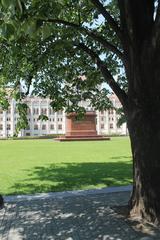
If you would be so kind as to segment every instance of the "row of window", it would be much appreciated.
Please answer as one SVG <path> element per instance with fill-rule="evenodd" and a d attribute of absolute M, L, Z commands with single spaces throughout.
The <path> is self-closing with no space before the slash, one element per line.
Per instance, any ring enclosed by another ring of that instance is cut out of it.
<path fill-rule="evenodd" d="M 9 124 L 7 124 L 6 128 L 7 130 L 11 130 L 11 125 Z M 34 130 L 39 130 L 39 127 L 36 123 L 34 126 Z M 42 130 L 46 130 L 47 128 L 47 127 L 44 123 L 42 126 Z M 50 126 L 50 130 L 54 130 L 55 128 L 55 127 L 52 123 Z M 58 124 L 58 130 L 62 130 L 62 124 Z M 3 126 L 4 125 L 0 124 L 0 130 L 3 130 Z M 30 127 L 29 127 L 25 130 L 30 130 Z"/>
<path fill-rule="evenodd" d="M 110 120 L 114 121 L 114 118 L 113 117 L 109 117 L 109 121 L 112 121 Z M 101 117 L 101 121 L 105 121 L 106 118 L 105 117 Z"/>
<path fill-rule="evenodd" d="M 114 127 L 113 123 L 110 123 L 109 125 L 109 129 L 114 129 Z M 105 126 L 102 122 L 101 127 L 101 129 L 105 129 Z M 121 128 L 121 127 L 120 126 L 120 128 Z"/>
<path fill-rule="evenodd" d="M 6 128 L 7 130 L 11 130 L 11 125 L 9 124 L 7 124 Z M 0 124 L 0 130 L 3 130 L 3 126 L 4 125 Z"/>
<path fill-rule="evenodd" d="M 42 114 L 46 115 L 47 113 L 47 108 L 40 108 L 42 109 L 37 108 L 33 108 L 33 115 L 37 115 Z M 53 109 L 51 108 L 49 108 L 49 113 L 50 115 L 54 114 Z M 31 110 L 29 107 L 27 110 L 28 115 L 29 114 L 31 114 Z M 9 109 L 5 112 L 8 114 L 11 114 L 11 109 Z M 58 111 L 57 113 L 60 115 L 64 114 L 63 113 L 63 111 Z M 3 114 L 3 110 L 1 108 L 0 110 L 0 114 Z M 17 113 L 16 109 L 15 108 L 14 113 Z"/>
<path fill-rule="evenodd" d="M 109 117 L 109 121 L 112 121 L 110 120 L 114 121 L 114 118 L 113 117 Z M 63 118 L 57 118 L 58 123 L 59 121 L 63 121 Z M 6 118 L 7 121 L 11 121 L 11 118 L 9 117 Z M 105 121 L 105 117 L 101 117 L 101 121 Z M 49 121 L 53 121 L 56 119 L 52 118 L 49 118 Z M 33 120 L 34 122 L 39 120 L 35 118 Z M 0 121 L 3 121 L 3 118 L 0 118 Z M 18 118 L 14 118 L 14 121 L 18 120 L 16 119 Z M 30 118 L 28 118 L 28 121 L 30 121 Z"/>
<path fill-rule="evenodd" d="M 101 129 L 105 129 L 105 124 L 102 123 L 101 125 Z M 109 123 L 109 128 L 112 129 L 113 129 L 113 123 L 111 123 L 110 125 Z"/>
<path fill-rule="evenodd" d="M 110 114 L 114 114 L 114 109 L 109 109 L 108 112 Z M 103 115 L 105 114 L 105 111 L 102 111 L 100 112 L 102 116 Z"/>
<path fill-rule="evenodd" d="M 57 121 L 60 122 L 61 121 L 62 123 L 63 119 L 64 118 L 57 118 Z M 50 123 L 52 120 L 54 122 L 55 119 L 53 118 L 49 118 Z M 11 121 L 11 118 L 9 117 L 6 118 L 7 121 Z M 39 120 L 35 118 L 33 120 L 34 122 Z M 3 120 L 3 118 L 0 118 L 1 123 Z M 18 118 L 14 118 L 14 121 L 18 120 L 16 119 Z M 29 121 L 32 119 L 28 118 L 28 122 Z"/>
<path fill-rule="evenodd" d="M 37 115 L 42 114 L 46 115 L 47 113 L 47 108 L 40 108 L 42 109 L 37 108 L 33 108 L 33 115 Z M 49 108 L 49 114 L 51 115 L 55 113 L 52 108 Z M 109 109 L 108 112 L 110 114 L 114 114 L 114 109 Z M 31 114 L 31 110 L 28 106 L 27 113 L 30 114 Z M 11 109 L 9 109 L 5 112 L 8 114 L 12 113 L 11 112 Z M 57 113 L 60 115 L 64 114 L 63 113 L 63 111 L 58 111 Z M 0 114 L 3 114 L 3 110 L 1 108 L 0 110 Z M 105 111 L 101 111 L 101 115 L 105 114 Z M 15 112 L 16 114 L 16 110 L 15 108 Z"/>
<path fill-rule="evenodd" d="M 33 108 L 33 115 L 37 115 L 41 114 L 46 115 L 47 113 L 47 108 L 40 108 L 42 109 L 37 108 Z M 55 113 L 52 108 L 49 108 L 49 114 L 52 115 Z M 27 113 L 30 114 L 31 114 L 31 110 L 32 109 L 28 108 Z M 63 111 L 58 111 L 57 113 L 60 115 L 62 115 Z"/>
<path fill-rule="evenodd" d="M 34 126 L 34 130 L 40 130 L 40 128 L 36 123 Z M 47 128 L 47 125 L 43 124 L 42 125 L 41 129 L 44 130 L 48 129 Z M 54 130 L 55 128 L 55 127 L 52 123 L 50 126 L 50 130 Z M 62 124 L 58 124 L 58 130 L 62 130 Z M 30 130 L 30 127 L 29 127 L 25 130 Z"/>
<path fill-rule="evenodd" d="M 40 129 L 38 125 L 36 123 L 34 126 L 34 130 L 39 130 Z M 50 130 L 54 130 L 55 128 L 54 124 L 51 124 L 50 126 Z M 43 124 L 41 129 L 44 130 L 48 129 L 46 128 L 48 127 L 44 124 Z M 62 130 L 62 124 L 58 124 L 58 130 Z M 11 125 L 9 124 L 7 124 L 7 130 L 11 130 Z M 102 123 L 101 125 L 101 129 L 105 129 L 105 124 Z M 109 126 L 110 129 L 113 129 L 113 123 L 110 123 Z M 4 125 L 0 124 L 0 130 L 3 130 L 3 126 Z M 30 129 L 29 125 L 28 128 L 25 130 L 30 130 Z"/>

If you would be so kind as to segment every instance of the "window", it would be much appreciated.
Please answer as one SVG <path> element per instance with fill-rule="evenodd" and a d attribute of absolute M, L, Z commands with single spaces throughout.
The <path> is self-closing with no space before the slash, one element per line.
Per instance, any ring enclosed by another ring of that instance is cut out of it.
<path fill-rule="evenodd" d="M 109 111 L 109 114 L 113 114 L 114 112 L 114 110 L 113 109 L 109 109 L 108 113 Z"/>
<path fill-rule="evenodd" d="M 7 130 L 11 130 L 11 125 L 9 124 L 7 124 Z"/>
<path fill-rule="evenodd" d="M 59 130 L 62 130 L 62 124 L 59 124 L 58 127 Z"/>
<path fill-rule="evenodd" d="M 58 122 L 61 121 L 63 121 L 63 118 L 58 118 Z M 54 119 L 53 120 L 54 122 Z"/>
<path fill-rule="evenodd" d="M 113 123 L 110 124 L 110 129 L 113 129 Z"/>
<path fill-rule="evenodd" d="M 7 121 L 10 121 L 12 119 L 8 118 L 7 117 Z"/>
<path fill-rule="evenodd" d="M 104 121 L 104 117 L 101 117 L 101 121 Z"/>
<path fill-rule="evenodd" d="M 42 130 L 46 130 L 46 125 L 43 124 L 42 126 Z"/>
<path fill-rule="evenodd" d="M 104 124 L 101 124 L 101 129 L 104 129 Z"/>
<path fill-rule="evenodd" d="M 36 123 L 34 126 L 34 130 L 38 130 L 38 125 Z"/>
<path fill-rule="evenodd" d="M 54 130 L 54 125 L 52 123 L 50 126 L 51 131 L 52 130 Z"/>
<path fill-rule="evenodd" d="M 1 108 L 0 110 L 0 114 L 3 114 L 3 110 Z"/>
<path fill-rule="evenodd" d="M 3 130 L 3 126 L 4 125 L 0 124 L 0 130 Z"/>
<path fill-rule="evenodd" d="M 26 133 L 26 136 L 30 136 L 30 133 Z"/>
<path fill-rule="evenodd" d="M 54 113 L 53 109 L 51 107 L 49 110 L 49 114 L 53 115 Z"/>
<path fill-rule="evenodd" d="M 33 111 L 33 115 L 39 114 L 39 109 L 38 108 L 34 108 Z"/>
<path fill-rule="evenodd" d="M 10 108 L 7 110 L 7 114 L 10 114 L 11 113 L 11 109 Z"/>
<path fill-rule="evenodd" d="M 47 109 L 46 108 L 42 108 L 41 110 L 41 114 L 47 114 Z"/>

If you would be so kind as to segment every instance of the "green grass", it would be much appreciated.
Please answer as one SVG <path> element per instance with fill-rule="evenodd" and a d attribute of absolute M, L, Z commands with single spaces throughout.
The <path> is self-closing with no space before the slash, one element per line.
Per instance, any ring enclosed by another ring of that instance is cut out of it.
<path fill-rule="evenodd" d="M 42 192 L 59 191 L 81 189 L 88 189 L 99 188 L 109 186 L 117 186 L 130 184 L 132 181 L 132 166 L 129 139 L 126 137 L 115 137 L 111 141 L 89 142 L 55 142 L 52 140 L 28 140 L 16 141 L 12 140 L 4 141 L 0 141 L 0 192 L 5 195 L 12 194 L 24 194 Z"/>

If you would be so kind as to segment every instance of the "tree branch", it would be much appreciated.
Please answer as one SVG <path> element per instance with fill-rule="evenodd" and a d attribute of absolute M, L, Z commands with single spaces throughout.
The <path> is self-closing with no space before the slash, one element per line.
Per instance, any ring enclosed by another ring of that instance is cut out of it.
<path fill-rule="evenodd" d="M 72 27 L 78 29 L 80 31 L 85 33 L 92 38 L 97 41 L 101 44 L 102 44 L 104 48 L 106 48 L 114 53 L 124 62 L 125 62 L 125 57 L 123 53 L 114 45 L 109 42 L 103 37 L 92 31 L 84 27 L 83 27 L 80 25 L 74 23 L 59 19 L 45 19 L 41 21 L 55 23 L 59 24 L 63 24 L 63 25 Z"/>
<path fill-rule="evenodd" d="M 160 0 L 158 0 L 158 5 L 157 9 L 156 16 L 154 24 L 153 33 L 152 41 L 153 47 L 156 47 L 158 41 L 160 36 Z"/>
<path fill-rule="evenodd" d="M 101 36 L 96 33 L 93 32 L 88 30 L 83 30 L 86 31 L 87 34 L 95 40 L 102 44 L 103 46 L 114 53 L 124 62 L 125 62 L 125 55 L 114 45 L 107 41 Z"/>
<path fill-rule="evenodd" d="M 99 0 L 90 0 L 93 4 L 103 16 L 107 21 L 112 28 L 116 33 L 120 40 L 124 39 L 123 38 L 123 36 L 121 30 L 118 25 L 118 24 L 112 17 L 103 5 Z"/>
<path fill-rule="evenodd" d="M 108 84 L 117 96 L 121 102 L 124 108 L 125 107 L 127 106 L 127 95 L 125 91 L 121 89 L 119 85 L 114 79 L 112 75 L 108 69 L 106 65 L 93 50 L 89 48 L 85 45 L 83 43 L 79 43 L 78 45 L 77 43 L 77 47 L 81 49 L 88 54 L 97 65 L 101 72 L 103 76 L 106 80 Z"/>

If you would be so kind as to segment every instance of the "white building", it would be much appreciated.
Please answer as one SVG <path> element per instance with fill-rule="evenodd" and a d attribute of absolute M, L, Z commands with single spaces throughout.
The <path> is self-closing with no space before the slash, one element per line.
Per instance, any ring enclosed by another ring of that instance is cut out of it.
<path fill-rule="evenodd" d="M 65 111 L 53 112 L 53 111 L 50 105 L 50 99 L 44 99 L 37 97 L 27 97 L 24 102 L 29 106 L 27 115 L 29 126 L 26 130 L 21 130 L 20 136 L 41 136 L 51 134 L 64 134 L 66 131 L 66 116 Z M 114 108 L 106 111 L 101 112 L 96 110 L 97 118 L 97 130 L 98 134 L 103 134 L 105 135 L 114 134 L 127 135 L 127 128 L 125 122 L 119 129 L 117 126 L 117 121 L 118 117 Z M 13 98 L 10 102 L 10 106 L 8 110 L 4 111 L 0 108 L 0 137 L 3 138 L 15 135 L 14 134 L 18 117 L 16 110 L 16 103 Z M 113 103 L 114 107 L 119 108 L 121 105 L 118 99 L 115 95 L 111 95 L 111 99 Z M 49 117 L 47 121 L 38 120 L 39 114 L 43 114 Z M 89 107 L 87 103 L 83 103 L 87 110 L 94 110 Z"/>

